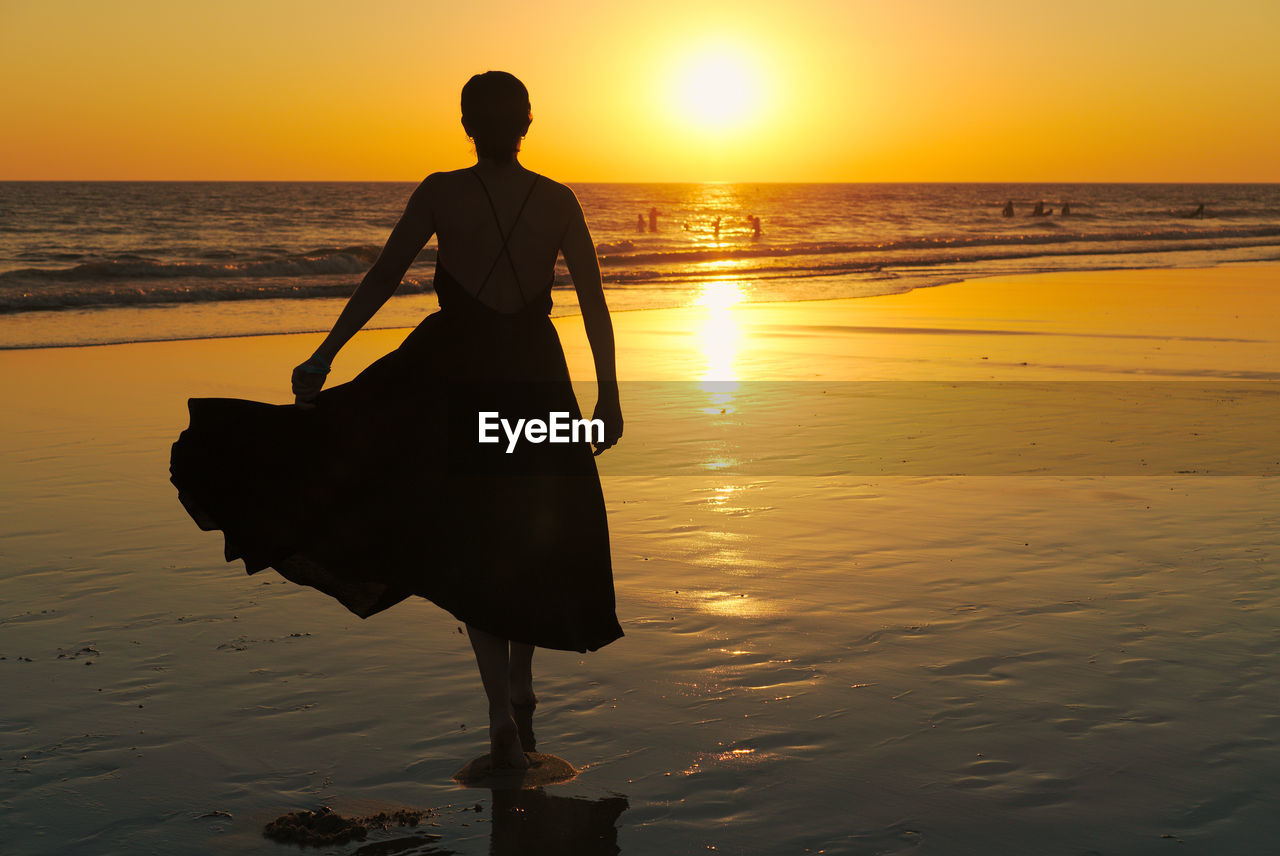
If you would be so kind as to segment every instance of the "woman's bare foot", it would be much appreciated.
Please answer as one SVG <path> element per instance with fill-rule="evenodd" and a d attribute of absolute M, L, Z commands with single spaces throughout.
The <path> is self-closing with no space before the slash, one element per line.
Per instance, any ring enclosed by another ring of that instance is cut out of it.
<path fill-rule="evenodd" d="M 491 712 L 489 729 L 491 746 L 490 755 L 493 768 L 506 768 L 523 769 L 529 767 L 529 761 L 523 751 L 516 722 L 509 710 L 500 712 Z"/>

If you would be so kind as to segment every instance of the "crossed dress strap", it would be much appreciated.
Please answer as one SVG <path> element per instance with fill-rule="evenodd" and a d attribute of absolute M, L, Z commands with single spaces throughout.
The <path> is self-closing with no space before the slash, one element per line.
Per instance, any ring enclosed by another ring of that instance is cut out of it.
<path fill-rule="evenodd" d="M 478 300 L 500 260 L 505 254 L 523 301 L 527 303 L 524 290 L 515 265 L 508 248 L 509 240 L 518 224 L 529 199 L 541 176 L 536 174 L 534 179 L 520 207 L 509 231 L 504 234 L 496 206 L 488 188 L 484 181 L 475 169 L 468 169 L 480 184 L 492 211 L 499 234 L 503 239 L 501 251 L 495 258 L 484 279 L 474 295 Z"/>

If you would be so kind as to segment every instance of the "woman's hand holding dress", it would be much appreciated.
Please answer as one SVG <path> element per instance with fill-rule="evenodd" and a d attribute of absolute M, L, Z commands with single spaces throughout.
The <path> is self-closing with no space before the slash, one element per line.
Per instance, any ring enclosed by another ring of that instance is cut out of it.
<path fill-rule="evenodd" d="M 347 341 L 359 331 L 396 290 L 404 275 L 434 231 L 430 199 L 432 177 L 428 176 L 414 192 L 379 256 L 346 305 L 328 336 L 313 356 L 294 369 L 292 379 L 296 405 L 309 408 L 323 387 L 332 360 Z"/>
<path fill-rule="evenodd" d="M 295 396 L 295 404 L 301 407 L 308 408 L 314 407 L 313 401 L 322 389 L 329 370 L 328 366 L 323 364 L 318 358 L 313 357 L 295 367 L 292 374 L 292 390 Z"/>

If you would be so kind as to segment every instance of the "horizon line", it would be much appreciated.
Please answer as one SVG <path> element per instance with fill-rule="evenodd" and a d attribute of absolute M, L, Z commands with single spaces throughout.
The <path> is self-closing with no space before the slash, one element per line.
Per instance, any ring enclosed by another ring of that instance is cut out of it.
<path fill-rule="evenodd" d="M 1280 185 L 1280 180 L 1222 180 L 1076 180 L 1054 179 L 1032 180 L 969 179 L 955 180 L 845 180 L 823 181 L 771 180 L 682 180 L 614 181 L 559 179 L 563 184 L 628 185 L 739 185 L 743 184 L 796 185 L 903 185 L 958 184 L 1043 185 L 1068 184 L 1104 185 Z M 215 183 L 270 184 L 290 183 L 363 184 L 412 184 L 420 182 L 424 179 L 247 179 L 225 178 L 0 178 L 0 184 L 33 183 Z"/>

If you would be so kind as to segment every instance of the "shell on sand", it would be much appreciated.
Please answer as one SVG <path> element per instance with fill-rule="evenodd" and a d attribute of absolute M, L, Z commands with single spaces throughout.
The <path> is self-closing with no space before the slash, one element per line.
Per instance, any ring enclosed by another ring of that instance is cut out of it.
<path fill-rule="evenodd" d="M 570 763 L 554 755 L 535 752 L 525 752 L 530 764 L 526 769 L 505 768 L 494 768 L 489 754 L 475 758 L 454 774 L 454 781 L 466 787 L 483 787 L 497 789 L 525 789 L 566 782 L 575 778 L 578 772 Z"/>

